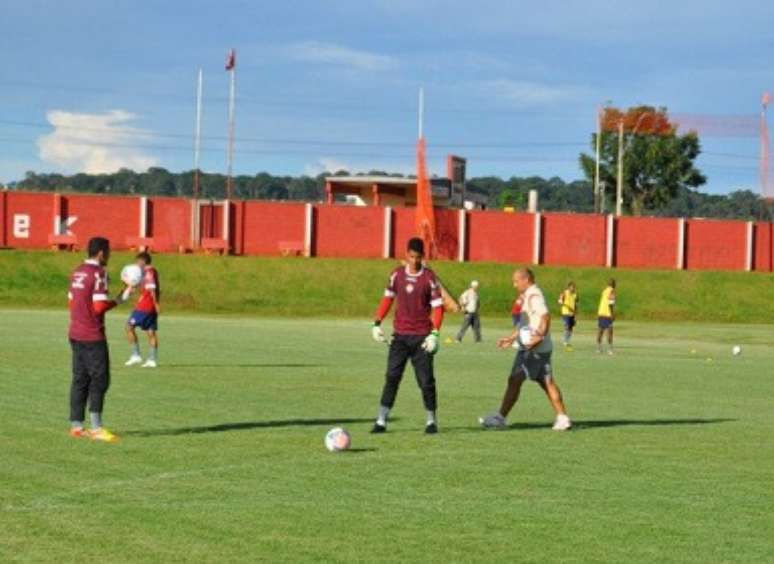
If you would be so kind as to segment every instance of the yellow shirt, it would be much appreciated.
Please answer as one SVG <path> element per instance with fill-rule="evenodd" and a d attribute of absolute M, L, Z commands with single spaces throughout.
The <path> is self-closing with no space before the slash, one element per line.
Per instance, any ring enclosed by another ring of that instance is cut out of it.
<path fill-rule="evenodd" d="M 598 311 L 598 316 L 612 318 L 612 311 L 611 307 L 615 305 L 616 296 L 614 288 L 609 286 L 602 291 Z"/>
<path fill-rule="evenodd" d="M 561 315 L 566 316 L 572 316 L 576 315 L 576 311 L 578 299 L 578 294 L 569 290 L 566 290 L 562 292 L 560 299 L 561 306 Z"/>

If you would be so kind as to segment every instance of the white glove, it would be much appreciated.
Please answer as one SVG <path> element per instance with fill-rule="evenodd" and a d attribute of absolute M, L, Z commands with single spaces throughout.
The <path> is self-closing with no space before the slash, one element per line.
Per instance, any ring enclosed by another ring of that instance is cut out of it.
<path fill-rule="evenodd" d="M 115 301 L 119 305 L 125 303 L 130 298 L 133 288 L 128 286 L 116 297 Z"/>
<path fill-rule="evenodd" d="M 380 325 L 374 324 L 372 328 L 372 336 L 375 342 L 384 343 L 387 341 L 385 334 Z"/>
<path fill-rule="evenodd" d="M 422 345 L 423 350 L 432 355 L 438 352 L 439 346 L 439 334 L 438 330 L 433 330 L 425 339 Z"/>

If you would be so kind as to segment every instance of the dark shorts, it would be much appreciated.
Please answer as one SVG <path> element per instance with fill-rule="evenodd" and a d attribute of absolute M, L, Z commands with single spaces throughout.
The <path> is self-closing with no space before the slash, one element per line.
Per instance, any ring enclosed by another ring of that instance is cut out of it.
<path fill-rule="evenodd" d="M 511 373 L 511 376 L 516 376 L 519 372 L 523 372 L 528 379 L 535 381 L 543 381 L 552 377 L 551 363 L 551 352 L 540 353 L 526 350 L 519 350 L 514 361 Z"/>
<path fill-rule="evenodd" d="M 513 327 L 518 327 L 521 318 L 521 314 L 512 314 L 512 317 Z"/>
<path fill-rule="evenodd" d="M 134 310 L 128 320 L 128 324 L 139 329 L 146 331 L 152 330 L 155 331 L 158 329 L 158 315 L 154 312 L 147 312 L 136 310 Z"/>
<path fill-rule="evenodd" d="M 564 315 L 562 316 L 565 328 L 570 330 L 574 328 L 576 324 L 576 317 L 573 315 Z"/>
<path fill-rule="evenodd" d="M 70 421 L 83 421 L 86 404 L 88 399 L 90 412 L 102 413 L 105 395 L 110 385 L 110 363 L 107 341 L 91 342 L 84 342 L 71 340 L 72 358 L 72 376 L 70 410 Z"/>
<path fill-rule="evenodd" d="M 613 319 L 609 317 L 599 317 L 598 320 L 598 328 L 604 330 L 609 329 L 613 327 Z"/>

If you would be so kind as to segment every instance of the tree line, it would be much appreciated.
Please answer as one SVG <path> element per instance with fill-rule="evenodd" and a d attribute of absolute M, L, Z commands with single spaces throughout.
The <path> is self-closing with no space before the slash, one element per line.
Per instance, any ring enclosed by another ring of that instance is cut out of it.
<path fill-rule="evenodd" d="M 72 175 L 27 172 L 22 180 L 8 184 L 6 188 L 11 190 L 54 191 L 101 194 L 193 197 L 194 177 L 193 170 L 175 173 L 159 167 L 153 167 L 144 172 L 122 169 L 112 174 L 90 174 L 80 173 Z M 492 176 L 471 178 L 467 182 L 466 189 L 485 197 L 489 208 L 500 209 L 510 207 L 520 210 L 526 209 L 529 191 L 533 189 L 538 192 L 540 210 L 545 211 L 563 211 L 590 213 L 594 211 L 593 181 L 587 180 L 564 181 L 560 178 L 526 177 L 512 177 L 508 179 Z M 774 206 L 749 190 L 734 191 L 726 195 L 712 195 L 679 185 L 672 195 L 639 211 L 644 215 L 674 217 L 698 217 L 773 220 Z M 276 176 L 263 172 L 253 176 L 239 175 L 234 178 L 234 192 L 237 199 L 320 201 L 325 200 L 325 182 L 329 176 L 349 176 L 347 171 L 342 170 L 313 176 Z M 225 196 L 226 177 L 221 174 L 201 172 L 200 177 L 200 197 L 207 199 L 219 199 Z M 614 210 L 614 195 L 607 193 L 605 210 Z M 387 175 L 384 171 L 372 170 L 367 175 Z"/>

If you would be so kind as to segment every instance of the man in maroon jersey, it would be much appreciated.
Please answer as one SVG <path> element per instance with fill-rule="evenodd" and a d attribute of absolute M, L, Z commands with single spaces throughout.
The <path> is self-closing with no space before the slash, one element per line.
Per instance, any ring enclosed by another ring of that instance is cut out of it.
<path fill-rule="evenodd" d="M 136 255 L 136 261 L 143 271 L 143 277 L 140 285 L 142 293 L 134 309 L 127 322 L 126 328 L 128 340 L 132 349 L 132 353 L 125 365 L 130 366 L 142 363 L 142 368 L 156 368 L 158 360 L 158 317 L 160 310 L 160 288 L 158 272 L 152 265 L 152 259 L 150 253 L 142 252 Z M 148 336 L 150 349 L 148 357 L 144 364 L 140 353 L 140 349 L 136 332 L 137 327 L 147 332 Z"/>
<path fill-rule="evenodd" d="M 389 413 L 393 406 L 407 362 L 411 361 L 427 412 L 426 433 L 433 434 L 438 432 L 436 415 L 437 401 L 433 364 L 433 356 L 439 349 L 439 333 L 444 313 L 441 287 L 434 272 L 423 265 L 424 245 L 422 239 L 413 238 L 408 242 L 406 265 L 396 268 L 391 275 L 373 325 L 372 336 L 378 342 L 387 342 L 381 326 L 382 321 L 389 311 L 394 300 L 397 299 L 397 309 L 394 321 L 394 333 L 390 342 L 386 375 L 378 417 L 372 430 L 373 434 L 385 432 Z"/>
<path fill-rule="evenodd" d="M 88 243 L 88 259 L 74 270 L 71 276 L 69 295 L 70 318 L 69 335 L 72 352 L 72 368 L 73 374 L 70 395 L 70 435 L 74 437 L 89 437 L 93 440 L 105 442 L 116 442 L 119 438 L 102 426 L 104 399 L 110 383 L 109 355 L 104 324 L 104 316 L 107 311 L 128 299 L 131 289 L 127 287 L 112 301 L 108 295 L 108 277 L 104 268 L 107 264 L 110 256 L 110 245 L 107 239 L 95 236 Z M 91 423 L 91 432 L 86 431 L 84 427 L 85 410 L 88 399 Z"/>

